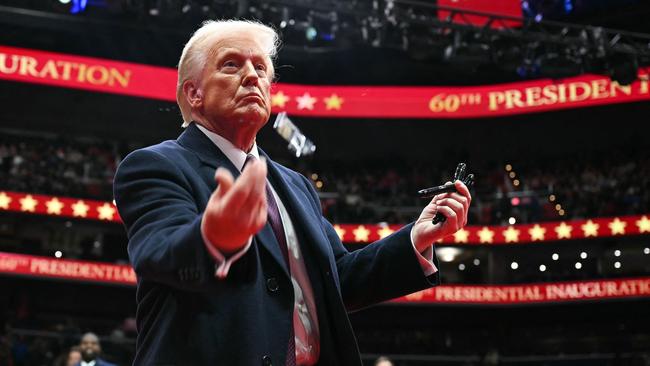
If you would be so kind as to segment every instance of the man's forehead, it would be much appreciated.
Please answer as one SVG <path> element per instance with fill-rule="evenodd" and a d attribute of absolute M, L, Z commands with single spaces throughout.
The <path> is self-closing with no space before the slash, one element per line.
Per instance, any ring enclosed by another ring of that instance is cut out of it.
<path fill-rule="evenodd" d="M 82 342 L 97 342 L 98 340 L 98 338 L 96 336 L 92 335 L 86 335 L 82 337 Z"/>
<path fill-rule="evenodd" d="M 234 53 L 246 55 L 251 56 L 267 56 L 262 50 L 258 48 L 242 47 L 231 47 L 220 47 L 216 49 L 216 53 L 218 56 L 223 55 Z"/>
<path fill-rule="evenodd" d="M 222 37 L 215 41 L 212 46 L 212 54 L 219 55 L 229 53 L 241 53 L 247 55 L 265 56 L 268 57 L 268 55 L 263 48 L 260 42 L 255 38 L 251 36 L 239 35 L 241 36 L 230 36 Z"/>

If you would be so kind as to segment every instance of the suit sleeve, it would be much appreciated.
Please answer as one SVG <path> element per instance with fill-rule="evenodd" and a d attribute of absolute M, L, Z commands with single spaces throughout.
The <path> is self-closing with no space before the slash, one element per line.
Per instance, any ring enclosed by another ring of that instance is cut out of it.
<path fill-rule="evenodd" d="M 439 284 L 439 270 L 427 277 L 412 245 L 410 235 L 413 224 L 409 224 L 392 234 L 361 249 L 350 252 L 344 247 L 333 226 L 322 216 L 322 226 L 332 247 L 335 259 L 343 301 L 349 311 L 357 310 L 384 301 L 399 297 L 431 287 Z M 317 194 L 307 179 L 303 177 L 303 181 L 310 193 L 315 205 L 320 209 L 320 204 Z M 440 268 L 434 254 L 433 263 L 435 267 Z"/>
<path fill-rule="evenodd" d="M 180 169 L 159 153 L 148 150 L 138 150 L 127 156 L 119 166 L 114 182 L 114 193 L 117 207 L 126 229 L 129 241 L 128 252 L 131 263 L 137 275 L 142 278 L 162 283 L 185 290 L 202 291 L 214 280 L 214 263 L 205 248 L 200 228 L 202 214 L 199 210 L 192 195 L 190 186 Z"/>

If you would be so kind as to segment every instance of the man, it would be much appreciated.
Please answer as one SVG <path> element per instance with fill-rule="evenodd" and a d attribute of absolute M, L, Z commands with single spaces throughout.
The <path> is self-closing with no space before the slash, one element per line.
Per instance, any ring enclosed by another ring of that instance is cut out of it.
<path fill-rule="evenodd" d="M 79 347 L 79 351 L 81 352 L 81 360 L 75 365 L 80 366 L 116 366 L 98 357 L 101 353 L 101 347 L 99 342 L 99 338 L 93 333 L 87 333 L 82 336 Z"/>
<path fill-rule="evenodd" d="M 439 280 L 431 243 L 465 226 L 471 197 L 462 182 L 454 182 L 459 192 L 439 195 L 424 209 L 416 224 L 411 224 L 384 239 L 353 252 L 347 252 L 331 224 L 322 215 L 318 197 L 307 178 L 270 160 L 256 144 L 255 135 L 270 117 L 270 88 L 274 75 L 272 59 L 276 53 L 277 35 L 272 29 L 257 23 L 238 21 L 207 22 L 190 38 L 180 58 L 177 97 L 186 129 L 179 138 L 133 152 L 119 166 L 114 185 L 116 203 L 128 233 L 130 259 L 138 277 L 137 304 L 138 335 L 135 365 L 361 365 L 360 355 L 346 312 L 434 286 Z M 430 223 L 437 211 L 448 217 L 444 225 Z"/>
<path fill-rule="evenodd" d="M 381 356 L 377 358 L 374 363 L 374 366 L 394 366 L 393 362 L 388 357 L 384 356 Z"/>

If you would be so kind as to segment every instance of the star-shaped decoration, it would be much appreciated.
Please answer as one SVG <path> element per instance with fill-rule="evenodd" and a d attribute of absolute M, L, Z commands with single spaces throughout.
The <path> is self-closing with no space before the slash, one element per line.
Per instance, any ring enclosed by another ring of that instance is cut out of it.
<path fill-rule="evenodd" d="M 478 233 L 479 237 L 480 243 L 491 243 L 493 242 L 493 238 L 495 233 L 487 227 L 484 226 Z"/>
<path fill-rule="evenodd" d="M 382 239 L 388 236 L 394 232 L 394 230 L 390 229 L 390 228 L 387 224 L 380 229 L 377 232 L 380 238 L 381 239 Z"/>
<path fill-rule="evenodd" d="M 116 210 L 113 206 L 106 202 L 101 206 L 97 207 L 98 214 L 98 218 L 101 220 L 113 220 L 113 217 L 116 211 Z"/>
<path fill-rule="evenodd" d="M 27 196 L 19 200 L 19 201 L 21 205 L 21 210 L 25 212 L 35 212 L 35 209 L 38 203 L 38 201 L 33 198 L 32 195 L 27 195 Z"/>
<path fill-rule="evenodd" d="M 502 233 L 505 238 L 506 243 L 512 242 L 516 242 L 515 243 L 519 241 L 519 238 L 520 230 L 515 229 L 513 226 L 510 226 L 505 230 Z"/>
<path fill-rule="evenodd" d="M 298 104 L 297 108 L 300 110 L 304 109 L 313 110 L 314 108 L 314 104 L 317 100 L 317 98 L 313 97 L 308 93 L 306 93 L 299 97 L 295 97 Z"/>
<path fill-rule="evenodd" d="M 82 201 L 83 200 L 79 200 L 71 206 L 73 210 L 73 216 L 78 217 L 86 217 L 89 209 L 89 206 Z"/>
<path fill-rule="evenodd" d="M 353 233 L 355 237 L 355 241 L 360 242 L 368 242 L 368 239 L 370 232 L 364 225 L 359 225 L 354 231 L 353 229 Z"/>
<path fill-rule="evenodd" d="M 343 241 L 344 236 L 346 232 L 346 230 L 342 228 L 338 225 L 333 225 L 334 229 L 339 237 L 340 240 Z"/>
<path fill-rule="evenodd" d="M 0 208 L 7 210 L 9 209 L 9 204 L 11 203 L 12 199 L 12 198 L 8 196 L 5 192 L 0 192 Z"/>
<path fill-rule="evenodd" d="M 581 225 L 581 227 L 584 233 L 585 237 L 587 237 L 594 236 L 594 237 L 598 236 L 598 232 L 599 224 L 595 223 L 591 220 L 588 220 L 585 224 Z"/>
<path fill-rule="evenodd" d="M 557 235 L 558 239 L 569 239 L 571 238 L 571 234 L 573 227 L 569 225 L 568 226 L 565 222 L 561 222 L 560 225 L 556 226 L 554 229 Z"/>
<path fill-rule="evenodd" d="M 331 110 L 333 109 L 340 110 L 342 104 L 344 100 L 341 98 L 336 94 L 332 94 L 331 96 L 324 98 L 327 110 Z"/>
<path fill-rule="evenodd" d="M 545 236 L 546 230 L 546 229 L 542 227 L 538 224 L 534 224 L 533 228 L 529 229 L 529 233 L 531 237 L 532 241 L 538 240 L 543 241 Z"/>
<path fill-rule="evenodd" d="M 469 235 L 469 231 L 464 229 L 465 228 L 461 228 L 461 229 L 457 231 L 453 234 L 454 238 L 454 242 L 459 243 L 467 243 L 468 241 Z"/>
<path fill-rule="evenodd" d="M 621 234 L 621 235 L 625 234 L 625 228 L 627 224 L 626 222 L 622 221 L 617 217 L 612 221 L 608 225 L 611 231 L 611 234 L 614 235 Z"/>
<path fill-rule="evenodd" d="M 272 107 L 276 106 L 281 108 L 285 108 L 285 105 L 291 98 L 283 93 L 284 92 L 280 91 L 277 93 L 272 95 L 271 99 Z"/>
<path fill-rule="evenodd" d="M 50 200 L 46 202 L 47 210 L 47 214 L 60 215 L 61 211 L 64 206 L 64 204 L 55 197 Z"/>
<path fill-rule="evenodd" d="M 639 229 L 639 233 L 650 232 L 650 219 L 649 219 L 644 215 L 640 219 L 636 221 L 636 224 Z M 1 193 L 0 195 L 0 203 L 1 201 Z M 1 208 L 1 203 L 0 206 Z"/>

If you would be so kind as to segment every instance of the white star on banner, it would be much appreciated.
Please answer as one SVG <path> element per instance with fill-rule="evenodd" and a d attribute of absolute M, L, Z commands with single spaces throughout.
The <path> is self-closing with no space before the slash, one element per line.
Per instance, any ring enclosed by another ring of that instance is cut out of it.
<path fill-rule="evenodd" d="M 308 93 L 306 93 L 301 96 L 295 98 L 298 104 L 297 108 L 300 109 L 304 109 L 313 110 L 314 108 L 314 104 L 317 100 L 317 99 L 313 97 Z"/>

